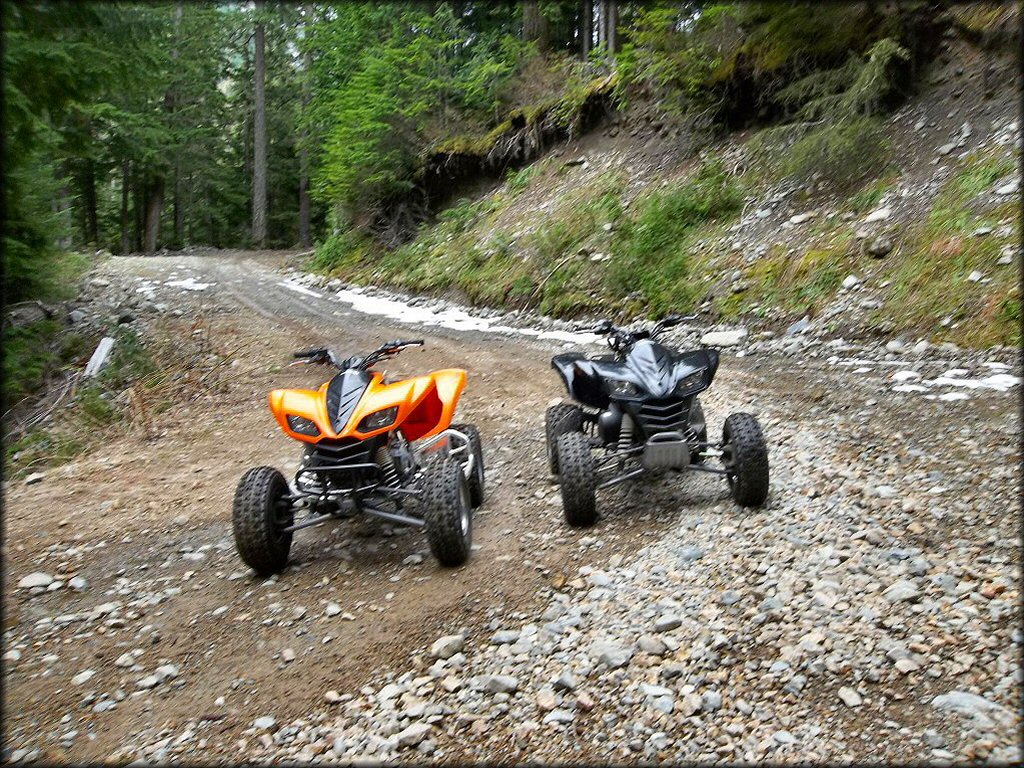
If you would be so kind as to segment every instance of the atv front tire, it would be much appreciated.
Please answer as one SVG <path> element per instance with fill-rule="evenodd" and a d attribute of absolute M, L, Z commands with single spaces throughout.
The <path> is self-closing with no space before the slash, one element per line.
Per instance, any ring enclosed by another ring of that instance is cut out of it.
<path fill-rule="evenodd" d="M 575 527 L 588 527 L 596 523 L 596 477 L 593 459 L 588 438 L 581 432 L 566 432 L 558 437 L 556 447 L 557 457 L 561 471 L 560 476 L 560 484 L 564 515 L 568 525 Z"/>
<path fill-rule="evenodd" d="M 469 440 L 469 451 L 474 458 L 473 469 L 467 477 L 471 504 L 474 509 L 482 504 L 484 497 L 484 461 L 479 430 L 473 424 L 461 424 L 450 427 L 466 435 Z"/>
<path fill-rule="evenodd" d="M 281 531 L 293 523 L 293 513 L 289 501 L 285 498 L 289 492 L 288 484 L 282 474 L 273 467 L 263 466 L 248 470 L 239 481 L 234 496 L 232 517 L 233 533 L 237 551 L 242 560 L 260 576 L 265 577 L 281 571 L 287 564 L 293 533 Z"/>
<path fill-rule="evenodd" d="M 748 413 L 734 413 L 727 417 L 723 429 L 723 452 L 722 459 L 725 466 L 727 480 L 734 500 L 742 507 L 759 507 L 765 502 L 768 493 L 769 479 L 769 469 L 767 448 L 761 428 L 756 418 Z"/>
<path fill-rule="evenodd" d="M 582 432 L 582 410 L 578 406 L 567 404 L 556 404 L 546 409 L 545 421 L 546 444 L 549 468 L 553 475 L 559 475 L 559 463 L 557 449 L 558 440 L 561 435 L 571 432 Z"/>
<path fill-rule="evenodd" d="M 423 478 L 422 508 L 426 525 L 425 530 L 430 549 L 437 560 L 444 566 L 453 567 L 464 564 L 470 555 L 472 530 L 472 509 L 469 484 L 463 472 L 461 462 L 452 456 L 435 460 L 426 468 Z"/>

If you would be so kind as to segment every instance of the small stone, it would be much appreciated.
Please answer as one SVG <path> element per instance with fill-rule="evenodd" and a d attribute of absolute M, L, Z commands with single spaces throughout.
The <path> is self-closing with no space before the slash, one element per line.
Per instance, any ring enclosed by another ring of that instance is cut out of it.
<path fill-rule="evenodd" d="M 520 634 L 518 630 L 499 630 L 492 635 L 490 642 L 497 645 L 510 644 L 516 642 L 519 638 Z"/>
<path fill-rule="evenodd" d="M 1008 183 L 1001 185 L 995 190 L 995 194 L 1002 196 L 1017 194 L 1019 187 L 1019 180 L 1015 179 Z"/>
<path fill-rule="evenodd" d="M 337 615 L 342 612 L 341 606 L 333 602 L 329 602 L 325 607 L 324 611 L 324 615 L 328 617 L 332 617 Z"/>
<path fill-rule="evenodd" d="M 714 712 L 721 708 L 722 704 L 722 695 L 716 691 L 707 691 L 702 696 L 702 710 L 708 712 Z"/>
<path fill-rule="evenodd" d="M 610 668 L 618 668 L 626 666 L 629 662 L 633 654 L 632 650 L 616 643 L 609 641 L 598 641 L 591 646 L 591 655 L 596 657 L 597 662 L 604 664 Z"/>
<path fill-rule="evenodd" d="M 886 206 L 878 209 L 872 212 L 865 217 L 864 222 L 869 223 L 884 220 L 889 218 L 892 212 L 890 207 Z"/>
<path fill-rule="evenodd" d="M 681 626 L 682 620 L 678 615 L 666 613 L 661 615 L 655 622 L 654 629 L 655 632 L 666 632 L 671 631 Z"/>
<path fill-rule="evenodd" d="M 553 710 L 557 706 L 558 700 L 554 691 L 549 688 L 543 688 L 538 693 L 536 699 L 536 703 L 539 708 L 545 711 Z"/>
<path fill-rule="evenodd" d="M 332 689 L 327 691 L 324 697 L 327 702 L 333 704 L 339 703 L 341 700 L 341 695 L 337 691 Z"/>
<path fill-rule="evenodd" d="M 855 287 L 861 283 L 861 279 L 855 275 L 850 274 L 843 280 L 842 284 L 842 288 L 849 290 Z"/>
<path fill-rule="evenodd" d="M 3 654 L 3 660 L 9 662 L 15 662 L 20 660 L 22 654 L 20 650 L 16 649 L 11 649 Z"/>
<path fill-rule="evenodd" d="M 296 656 L 295 651 L 290 648 L 285 648 L 281 653 L 281 658 L 285 663 L 289 663 L 295 660 Z"/>
<path fill-rule="evenodd" d="M 432 732 L 433 728 L 431 725 L 424 723 L 413 723 L 400 732 L 395 736 L 398 747 L 409 747 L 418 745 L 423 740 Z"/>
<path fill-rule="evenodd" d="M 908 658 L 896 660 L 894 667 L 901 673 L 906 674 L 918 670 L 919 666 L 916 662 Z"/>
<path fill-rule="evenodd" d="M 505 675 L 484 675 L 475 679 L 474 684 L 475 688 L 492 693 L 513 693 L 518 690 L 519 684 L 517 679 L 513 677 Z"/>
<path fill-rule="evenodd" d="M 270 730 L 274 728 L 276 724 L 276 719 L 271 716 L 263 716 L 253 720 L 253 727 L 260 730 Z"/>
<path fill-rule="evenodd" d="M 45 477 L 45 473 L 41 472 L 35 472 L 30 474 L 25 478 L 24 483 L 26 485 L 31 485 L 36 484 L 42 481 Z"/>
<path fill-rule="evenodd" d="M 726 606 L 733 605 L 741 600 L 742 596 L 740 592 L 733 590 L 727 590 L 720 595 L 719 600 L 720 603 Z"/>
<path fill-rule="evenodd" d="M 148 690 L 156 687 L 160 682 L 159 678 L 153 674 L 142 678 L 136 682 L 136 687 L 144 690 Z"/>
<path fill-rule="evenodd" d="M 655 656 L 661 656 L 668 650 L 664 642 L 652 635 L 643 635 L 638 641 L 638 647 L 644 653 Z"/>
<path fill-rule="evenodd" d="M 452 635 L 442 637 L 435 641 L 429 650 L 432 657 L 447 660 L 464 649 L 464 638 L 460 635 Z"/>
<path fill-rule="evenodd" d="M 894 246 L 892 241 L 885 237 L 878 237 L 869 244 L 867 251 L 870 255 L 876 258 L 883 258 L 891 252 Z"/>
<path fill-rule="evenodd" d="M 920 595 L 920 591 L 914 583 L 906 580 L 899 580 L 883 591 L 882 596 L 890 603 L 915 601 Z"/>
<path fill-rule="evenodd" d="M 554 683 L 554 688 L 557 690 L 571 691 L 575 689 L 577 684 L 575 679 L 571 673 L 567 670 L 562 672 L 562 673 Z"/>
<path fill-rule="evenodd" d="M 859 707 L 862 703 L 862 698 L 854 689 L 847 687 L 841 687 L 838 691 L 839 698 L 849 707 Z"/>
<path fill-rule="evenodd" d="M 547 724 L 552 723 L 567 723 L 572 722 L 575 718 L 575 714 L 567 710 L 557 709 L 548 713 L 543 719 L 543 723 Z"/>
<path fill-rule="evenodd" d="M 135 658 L 129 651 L 120 655 L 114 662 L 115 666 L 122 667 L 132 667 L 135 663 Z"/>
<path fill-rule="evenodd" d="M 86 670 L 71 678 L 71 683 L 74 685 L 82 685 L 89 681 L 95 674 L 95 671 L 91 670 Z"/>
<path fill-rule="evenodd" d="M 984 277 L 984 273 L 977 270 L 974 270 L 968 275 L 967 280 L 975 283 L 980 282 Z"/>
<path fill-rule="evenodd" d="M 947 155 L 953 151 L 956 147 L 956 143 L 947 143 L 938 148 L 937 152 L 941 156 Z"/>
<path fill-rule="evenodd" d="M 76 591 L 83 591 L 88 587 L 88 583 L 86 579 L 80 576 L 77 576 L 70 579 L 68 583 L 70 588 Z"/>
<path fill-rule="evenodd" d="M 797 739 L 789 732 L 785 730 L 777 731 L 773 734 L 773 738 L 777 743 L 785 745 L 793 744 L 797 742 Z"/>

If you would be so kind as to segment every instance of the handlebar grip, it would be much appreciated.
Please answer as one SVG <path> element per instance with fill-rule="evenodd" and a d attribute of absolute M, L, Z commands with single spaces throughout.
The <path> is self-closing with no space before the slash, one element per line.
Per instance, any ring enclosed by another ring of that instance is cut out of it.
<path fill-rule="evenodd" d="M 424 342 L 422 339 L 416 340 L 402 340 L 396 339 L 396 340 L 388 342 L 383 346 L 388 347 L 394 347 L 417 346 L 423 346 Z"/>

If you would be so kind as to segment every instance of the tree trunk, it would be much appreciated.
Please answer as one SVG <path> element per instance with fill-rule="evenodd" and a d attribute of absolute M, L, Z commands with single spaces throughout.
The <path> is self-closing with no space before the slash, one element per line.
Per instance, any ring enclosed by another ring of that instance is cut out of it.
<path fill-rule="evenodd" d="M 600 0 L 599 5 L 598 36 L 598 46 L 603 48 L 610 53 L 616 52 L 617 38 L 616 30 L 618 13 L 617 0 Z"/>
<path fill-rule="evenodd" d="M 243 168 L 244 176 L 247 180 L 252 178 L 252 102 L 251 98 L 247 98 L 243 115 Z M 248 77 L 251 69 L 251 62 L 248 44 L 243 46 L 243 67 L 242 71 L 244 76 Z"/>
<path fill-rule="evenodd" d="M 254 143 L 252 203 L 252 238 L 254 243 L 261 248 L 265 246 L 267 234 L 267 181 L 266 177 L 267 149 L 266 126 L 264 37 L 265 31 L 263 21 L 257 21 L 255 32 L 254 59 Z M 256 6 L 258 14 L 261 10 L 262 2 Z"/>
<path fill-rule="evenodd" d="M 607 31 L 608 39 L 608 49 L 610 53 L 618 53 L 617 29 L 618 25 L 618 4 L 617 0 L 606 0 L 609 14 Z"/>
<path fill-rule="evenodd" d="M 299 246 L 305 248 L 311 244 L 310 230 L 309 170 L 308 145 L 309 138 L 308 129 L 304 127 L 300 139 L 299 163 L 300 167 L 299 184 Z M 308 111 L 310 100 L 311 55 L 307 47 L 303 57 L 303 72 L 302 105 L 304 114 Z M 312 15 L 312 8 L 307 5 L 306 12 L 307 20 Z"/>
<path fill-rule="evenodd" d="M 155 253 L 158 243 L 161 217 L 164 199 L 164 179 L 158 176 L 148 187 L 146 205 L 145 232 L 145 244 L 144 248 L 146 253 Z"/>
<path fill-rule="evenodd" d="M 86 241 L 95 246 L 99 244 L 95 168 L 94 161 L 90 158 L 86 158 L 83 162 L 84 166 L 82 180 L 85 214 L 85 233 Z"/>
<path fill-rule="evenodd" d="M 523 0 L 523 40 L 536 42 L 538 50 L 542 52 L 546 51 L 548 46 L 548 27 L 546 18 L 541 13 L 538 0 Z"/>
<path fill-rule="evenodd" d="M 181 166 L 180 151 L 175 153 L 175 157 L 173 169 L 174 174 L 173 191 L 173 246 L 180 249 L 183 244 L 184 218 L 184 210 L 181 198 L 182 193 L 181 184 Z M 179 1 L 175 4 L 174 19 L 174 30 L 176 45 L 171 51 L 171 59 L 175 66 L 180 54 L 176 44 L 180 39 L 180 28 L 183 15 L 183 3 Z M 173 112 L 178 106 L 178 93 L 171 93 L 171 108 Z M 172 124 L 177 124 L 173 120 Z"/>
<path fill-rule="evenodd" d="M 120 222 L 120 250 L 121 254 L 126 254 L 130 252 L 130 229 L 129 206 L 130 174 L 130 163 L 127 158 L 122 161 L 122 182 L 121 199 Z"/>
<path fill-rule="evenodd" d="M 141 175 L 140 175 L 137 168 L 134 177 L 134 184 L 132 185 L 133 197 L 134 230 L 133 237 L 133 249 L 138 252 L 143 251 L 144 205 L 144 193 Z"/>
<path fill-rule="evenodd" d="M 593 43 L 593 4 L 592 0 L 583 0 L 582 7 L 581 32 L 581 53 L 583 61 L 587 59 Z"/>

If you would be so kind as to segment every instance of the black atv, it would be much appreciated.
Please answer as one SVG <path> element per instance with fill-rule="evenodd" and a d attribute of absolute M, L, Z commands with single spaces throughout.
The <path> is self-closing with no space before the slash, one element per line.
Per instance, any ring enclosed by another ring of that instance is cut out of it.
<path fill-rule="evenodd" d="M 709 443 L 703 410 L 697 396 L 711 385 L 719 363 L 719 351 L 707 347 L 680 353 L 669 349 L 655 341 L 662 330 L 695 318 L 671 315 L 658 322 L 650 331 L 626 331 L 603 319 L 590 332 L 606 336 L 614 354 L 590 359 L 578 353 L 554 355 L 551 366 L 560 374 L 571 397 L 581 405 L 556 404 L 546 411 L 546 438 L 550 470 L 559 477 L 565 518 L 571 526 L 591 526 L 596 520 L 596 491 L 652 472 L 696 470 L 725 476 L 735 502 L 744 507 L 762 506 L 768 494 L 769 473 L 766 443 L 756 417 L 746 413 L 733 413 L 726 418 L 721 443 Z M 706 465 L 708 458 L 719 458 L 722 468 Z"/>

